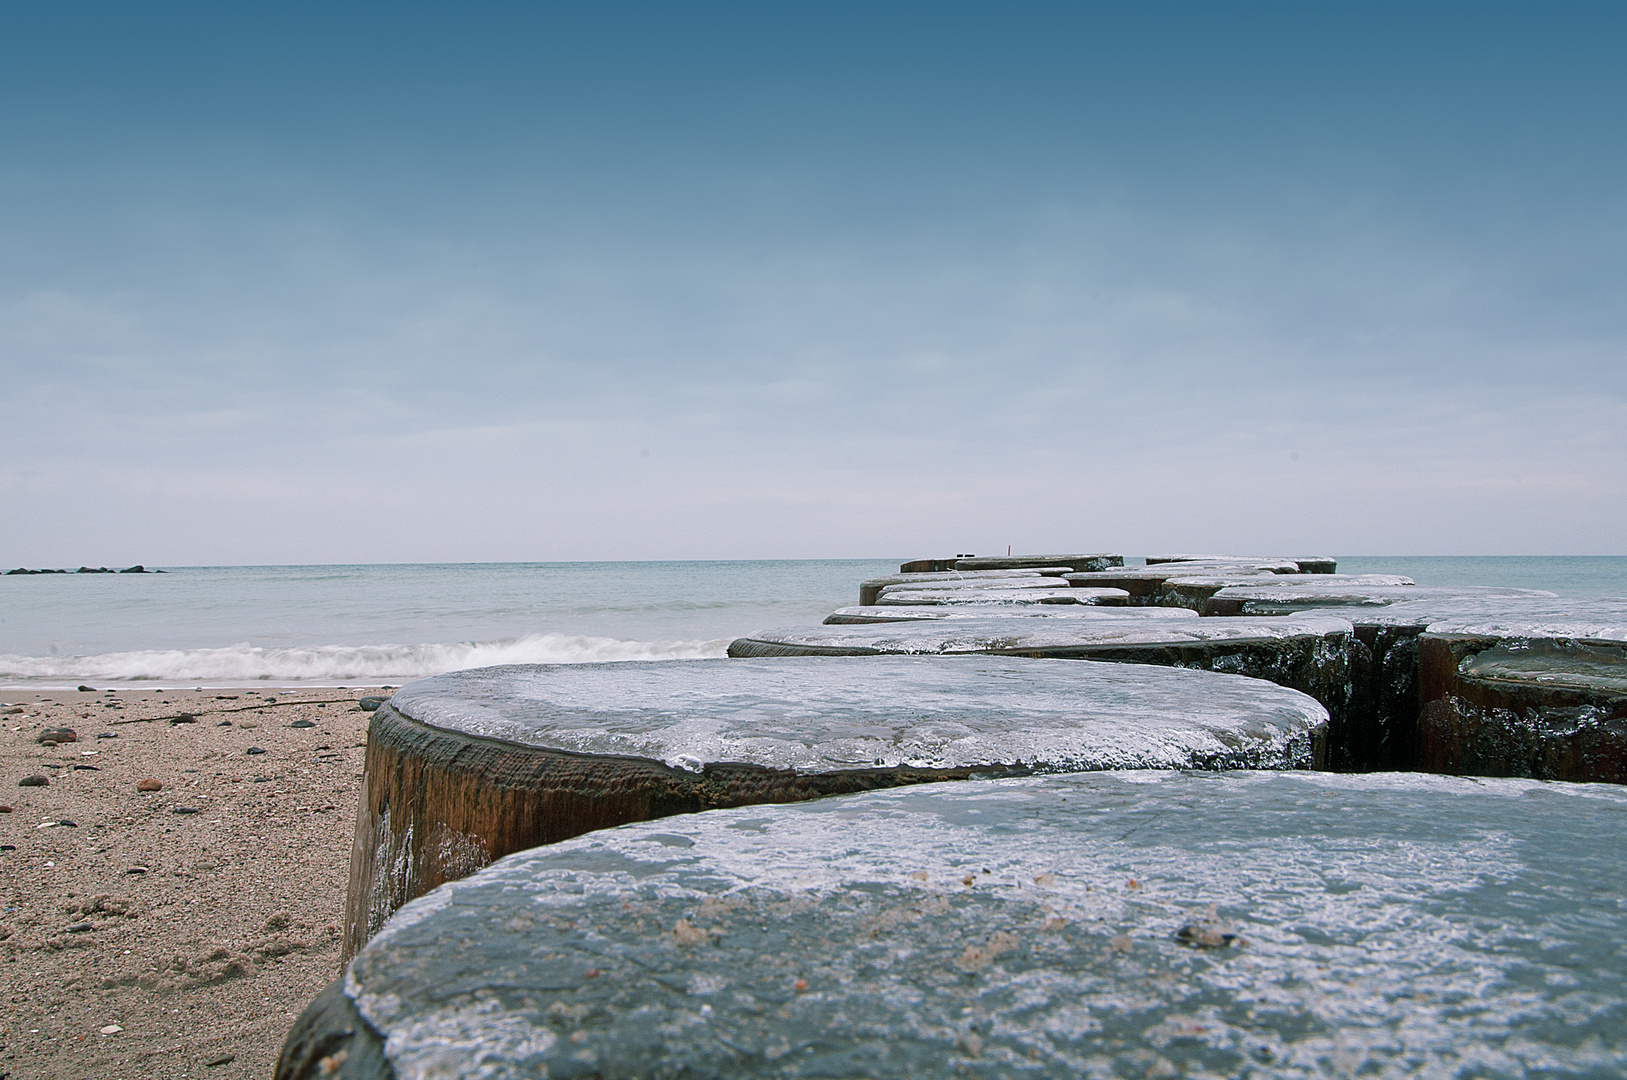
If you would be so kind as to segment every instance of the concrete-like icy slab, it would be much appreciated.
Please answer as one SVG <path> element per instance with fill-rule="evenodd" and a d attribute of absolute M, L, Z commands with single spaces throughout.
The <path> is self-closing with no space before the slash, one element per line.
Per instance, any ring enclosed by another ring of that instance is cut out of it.
<path fill-rule="evenodd" d="M 375 714 L 370 730 L 347 893 L 344 941 L 347 955 L 360 947 L 397 907 L 443 882 L 460 878 L 503 855 L 609 826 L 726 806 L 789 802 L 864 790 L 1012 772 L 1154 767 L 1305 768 L 1325 760 L 1327 713 L 1317 700 L 1270 683 L 1200 671 L 993 657 L 920 658 L 878 657 L 690 661 L 503 667 L 453 673 L 409 684 Z"/>
<path fill-rule="evenodd" d="M 1401 600 L 1389 604 L 1344 606 L 1328 610 L 1350 620 L 1370 659 L 1356 687 L 1357 713 L 1368 718 L 1356 728 L 1354 758 L 1371 768 L 1419 768 L 1421 763 L 1419 664 L 1419 635 L 1436 624 L 1455 631 L 1477 628 L 1497 638 L 1499 632 L 1534 628 L 1581 630 L 1627 626 L 1627 601 L 1569 599 L 1528 591 L 1509 597 L 1507 589 L 1467 590 L 1445 586 L 1441 594 L 1431 587 L 1421 587 L 1405 595 L 1433 596 L 1429 599 Z M 1512 762 L 1513 757 L 1500 751 L 1493 757 Z M 1301 579 L 1284 579 L 1290 589 Z M 1436 759 L 1445 768 L 1451 757 Z M 1439 663 L 1456 663 L 1443 657 Z"/>
<path fill-rule="evenodd" d="M 1627 598 L 1572 599 L 1540 594 L 1511 598 L 1447 600 L 1420 611 L 1397 606 L 1382 614 L 1392 620 L 1424 618 L 1431 633 L 1487 636 L 1515 640 L 1550 639 L 1627 642 Z"/>
<path fill-rule="evenodd" d="M 1235 566 L 1239 568 L 1250 568 L 1278 574 L 1297 574 L 1302 572 L 1297 559 L 1289 557 L 1264 556 L 1191 555 L 1185 556 L 1149 556 L 1144 560 L 1147 567 L 1161 568 L 1172 565 L 1191 566 Z"/>
<path fill-rule="evenodd" d="M 761 631 L 730 643 L 730 656 L 846 655 L 851 656 L 886 654 L 925 655 L 980 653 L 1009 653 L 1066 657 L 1087 656 L 1091 649 L 1246 641 L 1270 642 L 1310 636 L 1349 635 L 1352 624 L 1339 616 L 1314 613 L 1292 617 L 1145 620 L 1117 619 L 1045 620 L 971 619 L 922 623 L 866 625 L 826 625 Z"/>
<path fill-rule="evenodd" d="M 994 617 L 1029 618 L 1095 619 L 1114 618 L 1143 619 L 1196 618 L 1198 612 L 1182 608 L 1072 605 L 1009 605 L 965 604 L 952 606 L 897 606 L 863 605 L 840 608 L 824 619 L 825 625 L 928 621 Z"/>
<path fill-rule="evenodd" d="M 1154 602 L 1163 605 L 1187 607 L 1208 615 L 1232 615 L 1253 613 L 1242 609 L 1242 600 L 1228 600 L 1215 604 L 1213 599 L 1224 590 L 1233 588 L 1252 589 L 1280 588 L 1300 590 L 1307 595 L 1331 595 L 1348 586 L 1363 587 L 1402 587 L 1416 585 L 1412 579 L 1395 575 L 1294 574 L 1290 575 L 1256 573 L 1240 576 L 1231 575 L 1172 577 L 1161 583 Z M 1261 614 L 1274 614 L 1280 612 L 1270 611 Z"/>
<path fill-rule="evenodd" d="M 1123 565 L 1123 558 L 1120 554 L 1104 553 L 1086 553 L 1082 554 L 958 558 L 955 562 L 955 569 L 963 571 L 1013 569 L 1065 566 L 1074 571 L 1093 571 Z"/>
<path fill-rule="evenodd" d="M 1056 577 L 1071 571 L 1071 567 L 1040 567 L 1030 569 L 996 570 L 969 572 L 951 571 L 939 572 L 903 573 L 866 580 L 860 583 L 860 605 L 874 604 L 882 589 L 890 585 L 930 582 L 996 580 L 1017 578 Z"/>
<path fill-rule="evenodd" d="M 709 812 L 597 833 L 517 855 L 407 906 L 350 966 L 339 1009 L 301 1020 L 313 1029 L 358 1030 L 402 1080 L 436 1077 L 991 1077 L 1617 1076 L 1627 1052 L 1627 865 L 1609 845 L 1627 829 L 1627 792 L 1610 787 L 1396 775 L 1124 773 L 1009 780 L 878 792 L 810 803 Z"/>
<path fill-rule="evenodd" d="M 767 630 L 733 641 L 728 650 L 731 657 L 1001 654 L 1028 657 L 1090 659 L 1224 671 L 1263 679 L 1307 693 L 1329 709 L 1328 763 L 1338 768 L 1354 765 L 1342 749 L 1349 737 L 1352 695 L 1352 624 L 1336 616 L 1314 613 L 1289 617 L 1217 619 L 979 619 L 881 624 L 847 624 Z"/>
<path fill-rule="evenodd" d="M 1111 588 L 1076 588 L 1065 585 L 1052 587 L 953 589 L 934 590 L 891 587 L 883 590 L 877 601 L 878 606 L 1013 605 L 1065 605 L 1124 606 L 1130 598 L 1126 590 Z"/>
<path fill-rule="evenodd" d="M 1266 578 L 1276 575 L 1274 570 L 1230 564 L 1200 563 L 1169 563 L 1164 565 L 1119 568 L 1110 570 L 1065 574 L 1062 578 L 1077 587 L 1107 587 L 1124 589 L 1130 593 L 1133 604 L 1159 604 L 1163 588 L 1168 581 L 1180 579 L 1224 577 L 1237 582 L 1245 582 L 1254 577 Z"/>
<path fill-rule="evenodd" d="M 1627 783 L 1627 599 L 1565 600 L 1556 597 L 1480 603 L 1480 611 L 1431 612 L 1424 632 L 1416 638 L 1420 765 L 1439 772 Z M 1409 634 L 1411 627 L 1391 632 Z"/>
<path fill-rule="evenodd" d="M 879 592 L 883 596 L 914 591 L 948 592 L 963 591 L 1008 591 L 1026 589 L 1065 589 L 1072 586 L 1058 577 L 1045 577 L 1034 575 L 1020 577 L 984 578 L 897 582 L 884 585 Z"/>
<path fill-rule="evenodd" d="M 878 657 L 864 660 L 685 661 L 499 667 L 451 673 L 412 683 L 397 692 L 390 705 L 411 720 L 452 733 L 575 754 L 639 757 L 691 772 L 727 762 L 804 772 L 878 768 L 953 769 L 1004 764 L 1048 769 L 1182 767 L 1200 762 L 1279 766 L 1309 764 L 1310 734 L 1326 722 L 1323 708 L 1305 695 L 1254 680 L 1202 672 L 1115 665 L 967 657 L 946 661 Z"/>
<path fill-rule="evenodd" d="M 1298 573 L 1313 574 L 1332 574 L 1336 572 L 1336 560 L 1328 556 L 1301 556 L 1295 557 L 1267 556 L 1189 555 L 1159 555 L 1147 556 L 1144 561 L 1148 566 L 1170 563 L 1242 563 L 1260 565 L 1273 565 L 1292 564 Z"/>
<path fill-rule="evenodd" d="M 1209 599 L 1206 612 L 1215 615 L 1276 615 L 1323 608 L 1367 607 L 1426 600 L 1486 599 L 1552 596 L 1542 591 L 1512 588 L 1457 586 L 1429 586 L 1335 582 L 1325 583 L 1323 577 L 1306 575 L 1289 581 L 1277 581 L 1264 585 L 1231 585 L 1217 591 Z"/>

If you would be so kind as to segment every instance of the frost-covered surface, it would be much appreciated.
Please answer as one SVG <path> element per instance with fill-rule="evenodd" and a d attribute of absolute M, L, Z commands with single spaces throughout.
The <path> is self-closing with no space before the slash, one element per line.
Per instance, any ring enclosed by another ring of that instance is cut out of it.
<path fill-rule="evenodd" d="M 1358 625 L 1366 626 L 1423 628 L 1438 623 L 1445 625 L 1539 623 L 1546 621 L 1562 621 L 1599 616 L 1606 622 L 1627 622 L 1627 600 L 1566 598 L 1535 590 L 1492 589 L 1489 594 L 1452 587 L 1441 587 L 1446 595 L 1434 596 L 1423 591 L 1432 587 L 1419 587 L 1418 595 L 1430 596 L 1426 599 L 1397 601 L 1390 604 L 1338 612 Z"/>
<path fill-rule="evenodd" d="M 1511 601 L 1494 601 L 1479 605 L 1461 605 L 1454 610 L 1443 610 L 1429 617 L 1429 632 L 1471 634 L 1520 639 L 1564 639 L 1627 642 L 1627 598 L 1568 599 L 1539 597 Z"/>
<path fill-rule="evenodd" d="M 889 575 L 864 581 L 861 585 L 883 587 L 889 584 L 923 582 L 996 580 L 1045 576 L 1059 576 L 1063 573 L 1071 572 L 1071 566 L 1048 567 L 1002 570 L 966 571 L 952 570 Z"/>
<path fill-rule="evenodd" d="M 1169 579 L 1173 582 L 1203 585 L 1217 583 L 1225 585 L 1240 583 L 1239 588 L 1264 589 L 1293 589 L 1334 592 L 1346 586 L 1361 586 L 1408 587 L 1416 584 L 1412 578 L 1396 575 L 1344 575 L 1340 574 L 1284 575 L 1249 574 L 1245 576 L 1231 575 L 1210 575 L 1184 576 Z"/>
<path fill-rule="evenodd" d="M 934 785 L 789 805 L 702 813 L 610 830 L 515 855 L 407 905 L 360 954 L 347 975 L 346 991 L 387 1039 L 386 1051 L 400 1079 L 541 1077 L 1432 1077 L 1622 1076 L 1627 1066 L 1627 866 L 1612 840 L 1627 831 L 1627 792 L 1622 787 L 1400 775 L 1125 773 Z"/>
<path fill-rule="evenodd" d="M 1237 767 L 1304 767 L 1310 765 L 1311 733 L 1328 722 L 1324 707 L 1304 694 L 1250 678 L 1190 670 L 1083 662 L 967 657 L 950 661 L 889 658 L 816 658 L 504 667 L 444 675 L 410 684 L 392 698 L 392 707 L 415 720 L 446 730 L 569 752 L 643 757 L 693 771 L 723 761 L 815 772 L 874 767 L 956 768 L 1002 764 L 1053 770 L 1182 767 L 1208 762 Z"/>
<path fill-rule="evenodd" d="M 882 596 L 914 591 L 945 592 L 978 591 L 1009 591 L 1029 589 L 1045 589 L 1052 590 L 1069 587 L 1056 578 L 1035 575 L 1031 577 L 994 579 L 952 580 L 925 582 L 906 582 L 890 584 L 881 589 Z"/>
<path fill-rule="evenodd" d="M 758 642 L 794 648 L 851 650 L 856 653 L 949 654 L 1038 649 L 1247 640 L 1267 640 L 1349 633 L 1352 624 L 1340 616 L 1311 613 L 1286 617 L 1232 618 L 1017 620 L 996 618 L 865 625 L 827 625 L 764 630 L 736 642 Z"/>
<path fill-rule="evenodd" d="M 1065 566 L 1072 569 L 1081 563 L 1102 567 L 1122 565 L 1123 557 L 1115 553 L 1076 553 L 1059 555 L 1037 555 L 994 557 L 980 557 L 972 556 L 956 559 L 957 570 L 974 571 L 986 569 L 999 569 Z"/>
<path fill-rule="evenodd" d="M 1145 562 L 1150 567 L 1173 563 L 1182 564 L 1199 564 L 1232 565 L 1252 567 L 1267 572 L 1293 574 L 1299 573 L 1299 560 L 1293 557 L 1273 556 L 1210 555 L 1161 555 L 1147 556 Z M 1332 562 L 1324 557 L 1315 557 L 1317 561 Z"/>
<path fill-rule="evenodd" d="M 1627 651 L 1620 640 L 1588 639 L 1511 638 L 1464 659 L 1459 666 L 1460 677 L 1488 682 L 1522 684 L 1547 690 L 1560 689 L 1604 694 L 1617 699 L 1627 695 Z M 1607 705 L 1602 712 L 1590 708 L 1585 716 L 1565 708 L 1551 719 L 1557 722 L 1548 726 L 1550 733 L 1557 734 L 1572 723 L 1590 726 L 1593 720 L 1606 720 L 1610 711 Z"/>
<path fill-rule="evenodd" d="M 967 604 L 950 607 L 936 606 L 853 606 L 841 608 L 825 619 L 826 624 L 900 622 L 999 617 L 1022 618 L 1101 619 L 1123 618 L 1135 620 L 1180 618 L 1185 619 L 1198 618 L 1198 613 L 1187 608 L 1060 605 L 1007 605 Z"/>
<path fill-rule="evenodd" d="M 1287 581 L 1280 580 L 1265 586 L 1231 585 L 1214 594 L 1215 601 L 1238 600 L 1243 602 L 1242 613 L 1246 615 L 1267 615 L 1330 607 L 1375 606 L 1427 600 L 1489 599 L 1525 597 L 1552 597 L 1551 593 L 1535 590 L 1493 587 L 1396 585 L 1341 582 L 1325 583 L 1320 575 L 1306 575 Z"/>
<path fill-rule="evenodd" d="M 938 590 L 885 588 L 877 602 L 883 606 L 935 606 L 976 604 L 987 605 L 1098 605 L 1124 602 L 1129 596 L 1124 590 L 1105 588 L 1077 588 L 1052 584 L 1048 586 L 1013 588 L 970 588 Z"/>
<path fill-rule="evenodd" d="M 1267 569 L 1258 569 L 1239 564 L 1203 563 L 1170 563 L 1157 565 L 1063 574 L 1063 579 L 1085 585 L 1109 579 L 1128 579 L 1162 581 L 1178 578 L 1223 576 L 1232 577 L 1274 576 L 1274 571 Z"/>

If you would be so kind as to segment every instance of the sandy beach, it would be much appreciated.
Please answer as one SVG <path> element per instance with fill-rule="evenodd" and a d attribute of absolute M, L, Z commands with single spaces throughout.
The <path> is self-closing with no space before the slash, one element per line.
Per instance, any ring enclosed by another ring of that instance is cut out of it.
<path fill-rule="evenodd" d="M 2 691 L 4 733 L 0 746 L 0 876 L 5 898 L 0 918 L 0 989 L 7 1001 L 0 1027 L 0 1079 L 270 1077 L 285 1031 L 310 999 L 339 972 L 339 932 L 368 716 L 355 702 L 384 689 L 353 687 L 344 689 L 72 692 Z M 42 731 L 73 728 L 78 741 L 41 745 Z M 20 786 L 24 778 L 44 776 L 46 786 Z M 137 790 L 143 779 L 163 785 L 156 791 Z"/>

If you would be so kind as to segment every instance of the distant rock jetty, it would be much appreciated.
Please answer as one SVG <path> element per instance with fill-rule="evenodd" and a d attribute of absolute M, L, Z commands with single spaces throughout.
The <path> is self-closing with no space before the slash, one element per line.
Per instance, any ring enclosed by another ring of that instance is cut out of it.
<path fill-rule="evenodd" d="M 21 567 L 4 572 L 4 576 L 27 575 L 103 574 L 129 574 L 168 573 L 163 570 L 149 570 L 140 564 L 121 569 L 112 569 L 105 566 L 95 568 L 81 565 L 77 570 L 57 569 L 30 569 Z"/>

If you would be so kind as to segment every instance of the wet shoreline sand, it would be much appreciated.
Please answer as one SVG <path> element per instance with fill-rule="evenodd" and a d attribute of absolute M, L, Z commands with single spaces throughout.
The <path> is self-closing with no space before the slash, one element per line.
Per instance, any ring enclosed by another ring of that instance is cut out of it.
<path fill-rule="evenodd" d="M 73 691 L 0 690 L 0 806 L 0 888 L 0 987 L 7 1003 L 0 1033 L 0 1072 L 14 1078 L 269 1077 L 291 1020 L 339 971 L 339 935 L 368 719 L 357 700 L 390 691 L 362 687 L 278 689 Z M 43 730 L 73 728 L 79 739 L 49 747 L 37 741 Z M 18 786 L 28 776 L 46 776 L 47 786 Z M 137 791 L 144 778 L 161 782 L 159 791 Z"/>

